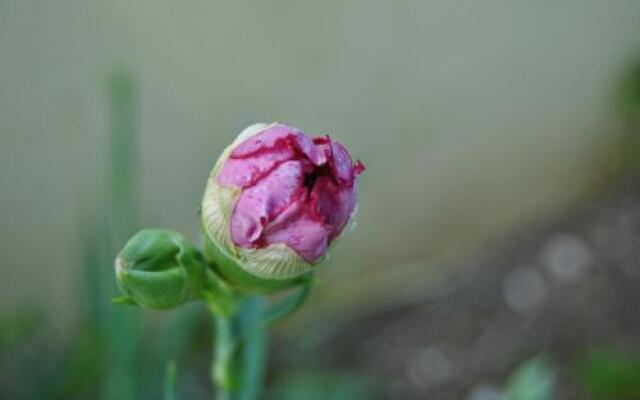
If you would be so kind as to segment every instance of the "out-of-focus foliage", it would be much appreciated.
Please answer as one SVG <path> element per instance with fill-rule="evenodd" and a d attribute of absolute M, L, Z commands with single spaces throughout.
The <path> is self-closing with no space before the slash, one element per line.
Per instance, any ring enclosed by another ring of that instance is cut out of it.
<path fill-rule="evenodd" d="M 618 104 L 621 115 L 624 121 L 624 128 L 623 135 L 619 144 L 620 148 L 617 158 L 617 162 L 620 169 L 625 171 L 636 170 L 640 167 L 640 134 L 640 60 L 630 66 L 623 75 L 618 90 Z"/>
<path fill-rule="evenodd" d="M 506 389 L 506 400 L 551 400 L 553 397 L 554 381 L 554 372 L 551 363 L 548 358 L 540 355 L 525 362 L 516 369 L 509 378 Z"/>
<path fill-rule="evenodd" d="M 620 85 L 620 92 L 619 101 L 621 110 L 624 116 L 628 118 L 636 118 L 640 117 L 640 61 L 631 66 L 623 78 Z"/>
<path fill-rule="evenodd" d="M 640 398 L 640 359 L 617 351 L 607 350 L 590 350 L 577 365 L 577 371 L 583 386 L 593 399 L 600 400 L 632 400 Z"/>
<path fill-rule="evenodd" d="M 294 373 L 281 380 L 273 389 L 267 398 L 270 400 L 373 400 L 388 399 L 384 387 L 370 379 L 344 372 L 311 371 Z"/>

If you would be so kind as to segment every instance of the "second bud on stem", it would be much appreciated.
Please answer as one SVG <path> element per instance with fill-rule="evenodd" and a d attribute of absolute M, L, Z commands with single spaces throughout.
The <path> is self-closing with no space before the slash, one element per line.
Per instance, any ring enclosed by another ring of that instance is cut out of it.
<path fill-rule="evenodd" d="M 148 308 L 161 309 L 172 308 L 191 300 L 200 295 L 207 266 L 201 253 L 196 249 L 181 235 L 173 231 L 148 229 L 140 231 L 129 240 L 116 259 L 116 276 L 118 285 L 125 296 L 117 300 L 123 302 L 134 303 Z"/>

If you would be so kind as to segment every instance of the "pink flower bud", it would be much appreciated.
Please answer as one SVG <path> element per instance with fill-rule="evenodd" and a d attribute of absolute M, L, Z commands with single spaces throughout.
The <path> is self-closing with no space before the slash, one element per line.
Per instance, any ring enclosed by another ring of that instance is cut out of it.
<path fill-rule="evenodd" d="M 345 229 L 352 218 L 357 205 L 357 180 L 364 167 L 358 160 L 355 164 L 346 148 L 328 136 L 311 137 L 297 129 L 281 124 L 258 124 L 247 128 L 223 154 L 211 175 L 203 203 L 203 220 L 208 236 L 231 254 L 241 259 L 243 268 L 254 275 L 265 278 L 286 279 L 308 271 L 326 255 L 328 248 Z"/>

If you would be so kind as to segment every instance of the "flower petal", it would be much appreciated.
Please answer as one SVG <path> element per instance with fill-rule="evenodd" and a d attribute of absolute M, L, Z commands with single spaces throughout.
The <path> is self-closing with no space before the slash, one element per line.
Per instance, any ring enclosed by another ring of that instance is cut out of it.
<path fill-rule="evenodd" d="M 259 245 L 258 241 L 266 225 L 273 220 L 293 202 L 301 198 L 306 193 L 303 185 L 304 175 L 312 166 L 306 161 L 291 160 L 281 163 L 268 174 L 254 185 L 243 190 L 235 206 L 231 219 L 231 235 L 233 242 L 240 246 L 249 247 Z"/>
<path fill-rule="evenodd" d="M 218 183 L 226 186 L 247 187 L 252 185 L 272 170 L 278 163 L 303 156 L 317 166 L 324 165 L 327 161 L 326 149 L 316 146 L 313 139 L 300 131 L 282 124 L 274 124 L 269 128 L 249 138 L 236 147 L 225 162 L 218 177 Z"/>
<path fill-rule="evenodd" d="M 319 166 L 325 164 L 327 161 L 327 157 L 325 152 L 319 147 L 314 143 L 313 139 L 308 136 L 302 132 L 296 131 L 294 136 L 292 138 L 293 144 L 296 148 L 299 151 L 307 157 L 314 165 Z"/>
<path fill-rule="evenodd" d="M 247 187 L 252 185 L 258 180 L 267 174 L 278 164 L 294 157 L 295 153 L 288 145 L 282 144 L 259 154 L 246 158 L 228 158 L 225 162 L 217 178 L 219 184 L 227 186 Z"/>
<path fill-rule="evenodd" d="M 292 134 L 292 128 L 282 124 L 274 124 L 267 129 L 251 137 L 239 145 L 232 151 L 231 156 L 233 158 L 244 158 L 252 155 L 259 151 L 276 147 L 277 144 L 285 142 L 290 134 Z"/>
<path fill-rule="evenodd" d="M 332 240 L 339 235 L 353 213 L 357 202 L 356 186 L 340 186 L 333 182 L 329 177 L 323 176 L 318 179 L 311 194 L 310 199 L 312 212 L 316 212 L 331 228 L 329 240 Z"/>
<path fill-rule="evenodd" d="M 319 221 L 313 219 L 304 213 L 297 219 L 292 221 L 278 229 L 272 231 L 265 235 L 266 244 L 283 243 L 295 251 L 308 262 L 314 262 L 320 259 L 326 252 L 329 240 L 328 238 L 329 234 L 327 227 Z"/>
<path fill-rule="evenodd" d="M 355 164 L 354 169 L 355 176 L 359 176 L 361 174 L 366 170 L 366 166 L 359 160 L 357 160 Z"/>
<path fill-rule="evenodd" d="M 353 181 L 354 173 L 354 169 L 351 157 L 349 153 L 345 147 L 339 143 L 332 140 L 331 143 L 331 166 L 334 176 L 344 184 L 351 185 Z"/>

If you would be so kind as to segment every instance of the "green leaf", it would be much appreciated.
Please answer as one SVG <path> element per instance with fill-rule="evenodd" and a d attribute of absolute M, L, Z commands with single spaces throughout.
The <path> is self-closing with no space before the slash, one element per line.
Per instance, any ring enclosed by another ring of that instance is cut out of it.
<path fill-rule="evenodd" d="M 554 382 L 554 372 L 549 360 L 544 356 L 537 356 L 522 364 L 513 372 L 508 381 L 506 389 L 506 400 L 548 400 L 552 399 Z"/>
<path fill-rule="evenodd" d="M 309 292 L 310 292 L 312 280 L 310 279 L 295 288 L 293 294 L 270 306 L 267 310 L 263 318 L 265 324 L 270 325 L 290 315 L 298 309 L 304 302 L 308 296 Z"/>
<path fill-rule="evenodd" d="M 620 107 L 624 115 L 629 117 L 640 112 L 640 60 L 635 62 L 632 66 L 624 75 L 619 88 L 619 99 Z"/>
<path fill-rule="evenodd" d="M 252 315 L 248 318 L 242 318 L 240 329 L 240 336 L 243 337 L 250 334 L 253 330 L 265 328 L 279 321 L 295 312 L 305 301 L 311 289 L 312 280 L 311 278 L 293 289 L 293 293 L 282 299 L 268 306 L 264 312 Z"/>

